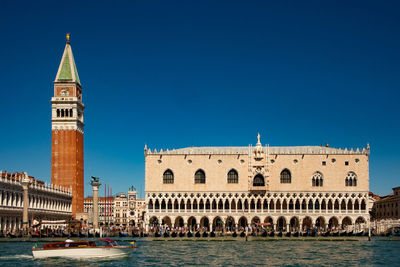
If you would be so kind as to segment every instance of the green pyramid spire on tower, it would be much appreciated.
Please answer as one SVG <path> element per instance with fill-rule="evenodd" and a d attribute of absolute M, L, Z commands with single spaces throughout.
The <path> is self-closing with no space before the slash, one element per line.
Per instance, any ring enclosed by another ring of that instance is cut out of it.
<path fill-rule="evenodd" d="M 75 82 L 79 84 L 80 84 L 80 81 L 76 66 L 73 55 L 71 47 L 69 40 L 69 34 L 67 34 L 67 41 L 61 61 L 59 67 L 55 80 L 55 82 Z"/>

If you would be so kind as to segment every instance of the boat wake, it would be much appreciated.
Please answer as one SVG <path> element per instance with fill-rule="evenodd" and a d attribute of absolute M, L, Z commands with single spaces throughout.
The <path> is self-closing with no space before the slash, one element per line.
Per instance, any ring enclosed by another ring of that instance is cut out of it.
<path fill-rule="evenodd" d="M 33 256 L 31 255 L 8 255 L 6 256 L 0 256 L 0 260 L 15 259 L 33 259 Z"/>

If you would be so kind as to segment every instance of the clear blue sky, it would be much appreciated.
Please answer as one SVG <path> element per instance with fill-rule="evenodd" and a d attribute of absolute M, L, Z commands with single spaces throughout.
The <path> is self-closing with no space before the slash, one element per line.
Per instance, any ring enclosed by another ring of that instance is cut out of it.
<path fill-rule="evenodd" d="M 245 146 L 255 144 L 257 131 L 261 133 L 262 142 L 272 145 L 320 145 L 327 142 L 334 147 L 365 147 L 367 143 L 371 143 L 370 172 L 370 190 L 378 194 L 389 194 L 393 186 L 399 186 L 400 140 L 399 114 L 400 80 L 400 21 L 398 1 L 145 1 L 47 1 L 0 1 L 0 68 L 1 88 L 0 169 L 10 171 L 26 171 L 37 178 L 50 181 L 51 142 L 50 99 L 53 93 L 53 83 L 65 44 L 65 33 L 70 31 L 72 47 L 83 87 L 85 109 L 85 193 L 90 193 L 88 184 L 90 176 L 99 176 L 113 187 L 113 192 L 125 192 L 131 184 L 144 190 L 144 145 L 159 149 L 193 146 Z"/>

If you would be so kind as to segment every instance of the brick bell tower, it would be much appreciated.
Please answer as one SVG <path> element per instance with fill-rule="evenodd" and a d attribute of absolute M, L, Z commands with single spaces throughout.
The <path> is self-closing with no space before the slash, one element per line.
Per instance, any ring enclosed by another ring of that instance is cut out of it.
<path fill-rule="evenodd" d="M 67 34 L 67 41 L 54 83 L 54 96 L 51 100 L 52 106 L 52 148 L 51 183 L 69 188 L 72 187 L 73 198 L 72 203 L 72 209 L 73 217 L 76 218 L 76 212 L 84 212 L 84 165 L 83 142 L 83 131 L 84 127 L 83 118 L 84 105 L 82 101 L 82 89 L 74 59 L 69 40 L 69 34 Z"/>

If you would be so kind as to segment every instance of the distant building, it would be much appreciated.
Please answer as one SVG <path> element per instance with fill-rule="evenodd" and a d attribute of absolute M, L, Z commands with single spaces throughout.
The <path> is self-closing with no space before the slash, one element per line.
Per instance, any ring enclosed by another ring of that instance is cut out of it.
<path fill-rule="evenodd" d="M 124 226 L 128 225 L 129 220 L 128 219 L 128 199 L 126 194 L 125 193 L 121 193 L 121 194 L 115 196 L 114 201 L 114 222 L 116 226 L 120 226 L 120 225 Z"/>
<path fill-rule="evenodd" d="M 229 230 L 259 223 L 265 223 L 276 229 L 298 229 L 316 227 L 321 228 L 366 226 L 369 219 L 369 147 L 353 150 L 334 148 L 323 146 L 278 147 L 262 146 L 259 134 L 256 146 L 240 147 L 189 147 L 180 149 L 152 151 L 145 146 L 146 224 L 150 226 L 165 225 L 172 227 L 187 227 L 194 229 L 201 227 L 211 230 L 224 228 Z"/>
<path fill-rule="evenodd" d="M 400 219 L 400 187 L 395 187 L 392 194 L 382 197 L 379 200 L 375 201 L 373 209 L 374 218 L 378 220 L 385 219 Z"/>
<path fill-rule="evenodd" d="M 105 226 L 114 225 L 114 197 L 99 197 L 98 203 L 99 213 L 99 225 L 101 226 Z M 88 219 L 87 224 L 92 225 L 93 223 L 93 198 L 94 197 L 91 196 L 84 198 L 84 212 L 87 213 L 87 217 Z"/>
<path fill-rule="evenodd" d="M 137 197 L 138 193 L 134 190 L 129 190 L 127 194 L 125 193 L 118 194 L 112 197 L 105 198 L 103 197 L 99 197 L 99 222 L 100 226 L 142 226 L 143 224 L 145 210 L 146 206 L 145 203 L 145 199 L 138 199 Z M 93 222 L 93 197 L 85 197 L 84 204 L 84 209 L 87 214 L 88 222 L 90 226 Z"/>
<path fill-rule="evenodd" d="M 22 221 L 24 200 L 23 197 L 23 188 L 21 183 L 24 176 L 28 177 L 30 181 L 28 188 L 28 194 L 29 198 L 28 205 L 28 226 L 33 226 L 42 222 L 50 225 L 54 223 L 59 224 L 65 223 L 62 221 L 72 219 L 72 193 L 70 188 L 65 188 L 46 183 L 24 173 L 9 173 L 0 171 L 0 230 L 5 231 L 12 231 L 22 229 Z"/>
<path fill-rule="evenodd" d="M 114 197 L 114 222 L 116 226 L 143 226 L 143 223 L 145 208 L 146 207 L 144 199 L 137 199 L 138 193 L 134 190 L 130 190 L 127 194 L 123 193 Z"/>
<path fill-rule="evenodd" d="M 139 200 L 137 191 L 132 188 L 133 189 L 128 191 L 128 203 L 129 211 L 128 215 L 129 225 L 134 226 L 144 227 L 144 220 L 146 208 L 146 203 L 145 199 L 140 199 Z"/>

